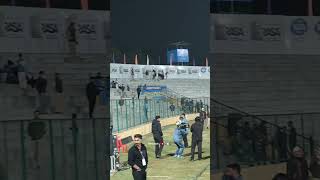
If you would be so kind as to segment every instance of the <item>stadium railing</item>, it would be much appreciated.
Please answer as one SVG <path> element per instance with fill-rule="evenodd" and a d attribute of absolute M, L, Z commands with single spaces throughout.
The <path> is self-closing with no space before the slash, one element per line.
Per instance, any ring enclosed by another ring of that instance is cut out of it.
<path fill-rule="evenodd" d="M 1 141 L 0 150 L 1 154 L 0 163 L 2 170 L 4 179 L 23 179 L 21 180 L 35 179 L 36 176 L 51 180 L 64 179 L 77 180 L 81 177 L 88 177 L 85 179 L 99 180 L 106 179 L 106 175 L 110 175 L 106 171 L 110 165 L 106 163 L 107 143 L 106 124 L 109 119 L 105 118 L 97 119 L 41 119 L 35 120 L 29 119 L 0 121 L 0 143 Z"/>
<path fill-rule="evenodd" d="M 168 118 L 177 116 L 183 113 L 190 114 L 197 113 L 201 108 L 199 103 L 197 106 L 196 102 L 200 103 L 200 99 L 203 103 L 203 107 L 207 110 L 209 109 L 209 105 L 205 103 L 209 102 L 209 97 L 197 98 L 189 98 L 189 102 L 193 101 L 193 103 L 183 103 L 179 97 L 164 97 L 162 98 L 154 98 L 146 100 L 144 99 L 129 99 L 110 100 L 110 111 L 112 119 L 113 132 L 119 132 L 142 124 L 147 123 L 152 121 L 157 114 L 162 118 Z"/>
<path fill-rule="evenodd" d="M 291 151 L 294 146 L 299 146 L 303 148 L 305 152 L 306 158 L 310 160 L 315 146 L 315 141 L 312 136 L 307 127 L 315 120 L 317 116 L 320 117 L 320 113 L 306 113 L 284 114 L 252 115 L 235 108 L 231 107 L 213 99 L 211 99 L 211 104 L 213 112 L 211 114 L 211 124 L 213 124 L 212 143 L 213 158 L 211 160 L 212 165 L 210 170 L 214 171 L 218 169 L 224 168 L 227 164 L 237 162 L 245 166 L 253 166 L 261 164 L 277 163 L 284 162 L 290 157 Z M 288 129 L 282 128 L 291 120 L 297 132 L 295 137 Z M 296 143 L 290 140 L 290 136 L 296 138 Z M 250 126 L 246 127 L 246 122 Z M 310 121 L 306 122 L 309 118 Z"/>

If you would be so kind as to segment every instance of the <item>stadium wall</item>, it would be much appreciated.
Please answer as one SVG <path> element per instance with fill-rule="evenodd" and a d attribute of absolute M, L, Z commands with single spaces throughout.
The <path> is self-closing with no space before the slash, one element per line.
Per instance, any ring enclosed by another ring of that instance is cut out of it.
<path fill-rule="evenodd" d="M 74 10 L 47 8 L 32 8 L 22 7 L 0 6 L 0 53 L 17 52 L 28 53 L 69 53 L 69 45 L 67 37 L 68 26 L 71 21 L 75 22 L 76 34 L 76 39 L 78 43 L 76 50 L 79 53 L 106 53 L 111 47 L 110 11 L 98 11 L 90 10 L 86 11 L 80 10 Z"/>
<path fill-rule="evenodd" d="M 130 136 L 134 137 L 133 136 L 134 134 L 138 134 L 145 135 L 151 133 L 151 126 L 152 122 L 145 124 L 134 127 L 127 130 L 121 131 L 123 132 L 116 133 L 120 138 L 124 138 Z M 162 127 L 175 124 L 179 117 L 180 116 L 176 116 L 174 117 L 163 119 L 161 119 L 161 123 Z M 199 115 L 198 113 L 196 114 L 188 114 L 187 117 L 189 121 L 193 120 L 195 117 Z"/>

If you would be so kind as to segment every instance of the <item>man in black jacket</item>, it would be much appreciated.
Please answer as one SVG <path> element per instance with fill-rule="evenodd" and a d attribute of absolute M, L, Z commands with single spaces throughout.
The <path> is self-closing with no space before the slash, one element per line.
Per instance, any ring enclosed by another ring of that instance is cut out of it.
<path fill-rule="evenodd" d="M 99 93 L 98 88 L 96 87 L 94 79 L 90 79 L 90 82 L 87 84 L 86 89 L 86 93 L 89 104 L 89 117 L 92 118 L 93 116 L 93 112 L 95 107 L 96 101 L 96 97 Z"/>
<path fill-rule="evenodd" d="M 163 148 L 164 144 L 163 141 L 163 137 L 162 137 L 163 135 L 160 122 L 160 116 L 156 116 L 154 120 L 152 122 L 152 133 L 154 138 L 155 144 L 156 142 L 155 148 L 155 152 L 156 158 L 160 158 L 161 156 L 161 152 Z"/>
<path fill-rule="evenodd" d="M 132 173 L 134 180 L 146 180 L 146 172 L 148 161 L 148 157 L 147 150 L 144 144 L 142 144 L 142 136 L 141 134 L 137 134 L 135 135 L 134 136 L 134 141 L 135 145 L 130 148 L 128 154 L 128 163 L 132 168 Z"/>
<path fill-rule="evenodd" d="M 203 125 L 201 121 L 200 117 L 196 117 L 195 119 L 195 123 L 191 125 L 192 138 L 191 155 L 191 159 L 189 160 L 193 161 L 194 159 L 195 147 L 198 146 L 198 160 L 201 160 L 202 158 L 202 139 Z"/>

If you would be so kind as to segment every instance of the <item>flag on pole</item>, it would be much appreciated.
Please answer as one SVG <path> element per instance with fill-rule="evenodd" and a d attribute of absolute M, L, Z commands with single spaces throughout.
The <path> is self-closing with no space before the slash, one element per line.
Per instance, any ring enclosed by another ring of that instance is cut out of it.
<path fill-rule="evenodd" d="M 112 57 L 112 62 L 115 63 L 115 56 L 114 51 Z"/>
<path fill-rule="evenodd" d="M 160 66 L 161 59 L 160 55 L 158 61 L 158 62 Z"/>
<path fill-rule="evenodd" d="M 193 56 L 193 66 L 195 66 L 195 58 Z"/>
<path fill-rule="evenodd" d="M 81 0 L 81 8 L 84 10 L 88 10 L 88 0 Z"/>
<path fill-rule="evenodd" d="M 308 16 L 313 16 L 313 0 L 308 0 Z"/>
<path fill-rule="evenodd" d="M 172 66 L 173 56 L 173 54 L 171 54 L 170 57 L 170 66 Z"/>
<path fill-rule="evenodd" d="M 126 64 L 126 55 L 124 54 L 123 62 L 124 61 L 123 63 Z"/>
<path fill-rule="evenodd" d="M 208 58 L 206 58 L 206 67 L 208 67 Z"/>
<path fill-rule="evenodd" d="M 136 53 L 135 58 L 135 64 L 138 65 L 138 55 Z"/>
<path fill-rule="evenodd" d="M 147 54 L 147 65 L 149 65 L 149 56 Z"/>

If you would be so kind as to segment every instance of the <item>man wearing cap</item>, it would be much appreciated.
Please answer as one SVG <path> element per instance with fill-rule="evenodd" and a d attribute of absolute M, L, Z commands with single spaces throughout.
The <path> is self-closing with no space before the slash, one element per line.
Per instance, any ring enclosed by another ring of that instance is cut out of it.
<path fill-rule="evenodd" d="M 160 116 L 159 117 L 158 114 L 152 122 L 152 133 L 154 138 L 155 144 L 156 142 L 155 148 L 155 152 L 156 158 L 160 158 L 161 156 L 161 152 L 163 148 L 164 144 L 163 141 L 163 137 L 161 136 L 163 136 L 160 120 Z"/>
<path fill-rule="evenodd" d="M 135 135 L 134 136 L 134 146 L 133 146 L 129 149 L 128 156 L 128 163 L 132 168 L 132 173 L 134 180 L 146 180 L 146 171 L 148 163 L 148 157 L 147 150 L 144 144 L 142 144 L 142 136 L 141 134 L 137 134 Z"/>

